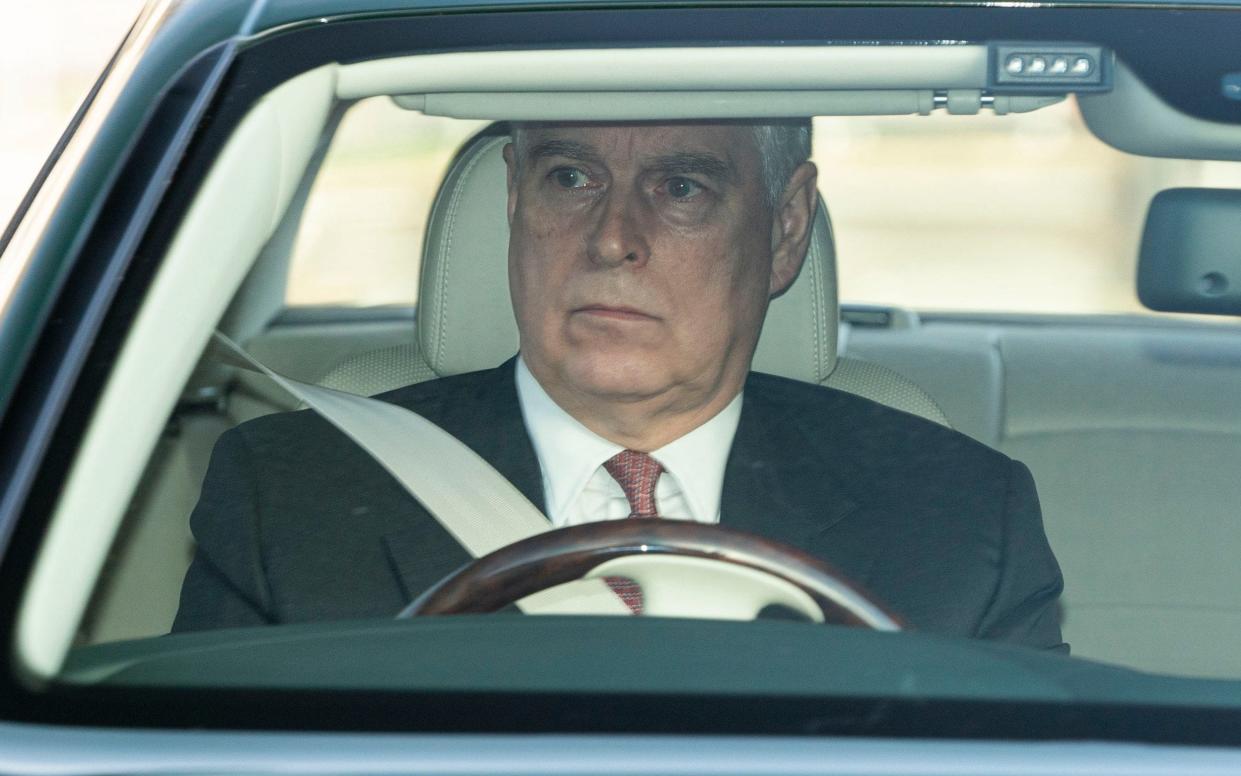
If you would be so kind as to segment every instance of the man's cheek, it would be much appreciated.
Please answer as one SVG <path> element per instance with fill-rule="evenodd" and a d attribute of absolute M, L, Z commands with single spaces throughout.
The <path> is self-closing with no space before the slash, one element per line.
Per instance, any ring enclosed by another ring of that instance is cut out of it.
<path fill-rule="evenodd" d="M 537 248 L 541 252 L 555 252 L 555 246 L 565 242 L 568 237 L 575 235 L 574 226 L 569 219 L 552 214 L 541 214 L 540 216 L 531 218 L 523 223 L 521 231 L 524 241 Z"/>

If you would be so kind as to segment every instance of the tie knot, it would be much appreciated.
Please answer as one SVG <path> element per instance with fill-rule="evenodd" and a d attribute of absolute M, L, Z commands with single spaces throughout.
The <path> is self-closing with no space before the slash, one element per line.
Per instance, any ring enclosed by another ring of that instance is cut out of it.
<path fill-rule="evenodd" d="M 647 453 L 626 449 L 604 462 L 603 466 L 618 483 L 624 492 L 631 508 L 630 517 L 657 517 L 655 498 L 655 487 L 664 467 Z"/>

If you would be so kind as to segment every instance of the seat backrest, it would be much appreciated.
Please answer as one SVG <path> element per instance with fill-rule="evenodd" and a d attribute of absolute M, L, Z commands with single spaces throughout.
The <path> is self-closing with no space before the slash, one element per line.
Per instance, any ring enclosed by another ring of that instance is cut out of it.
<path fill-rule="evenodd" d="M 506 171 L 501 152 L 509 137 L 484 133 L 473 139 L 457 157 L 433 205 L 424 245 L 414 345 L 359 354 L 341 363 L 324 379 L 323 385 L 358 393 L 371 394 L 414 382 L 494 367 L 518 351 L 518 335 L 508 288 L 507 264 Z M 837 364 L 838 314 L 834 241 L 826 207 L 820 198 L 806 261 L 794 284 L 770 305 L 753 362 L 753 369 L 807 382 L 830 385 L 839 380 L 839 387 L 947 425 L 944 415 L 927 394 L 893 371 L 871 364 Z"/>

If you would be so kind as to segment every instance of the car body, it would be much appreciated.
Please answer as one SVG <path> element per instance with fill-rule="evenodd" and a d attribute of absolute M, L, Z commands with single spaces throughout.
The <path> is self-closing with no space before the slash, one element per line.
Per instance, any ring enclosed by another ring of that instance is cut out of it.
<path fill-rule="evenodd" d="M 1241 449 L 1241 346 L 1232 323 L 1218 319 L 1040 313 L 1001 305 L 979 311 L 844 304 L 840 351 L 900 376 L 898 395 L 857 392 L 936 419 L 1030 464 L 1041 491 L 1048 536 L 1066 571 L 1065 630 L 1082 659 L 917 634 L 874 634 L 793 623 L 485 617 L 426 622 L 344 622 L 160 637 L 188 558 L 185 523 L 213 441 L 227 427 L 298 403 L 222 363 L 208 348 L 212 329 L 220 328 L 280 373 L 330 386 L 352 354 L 409 346 L 415 335 L 411 303 L 356 309 L 341 303 L 287 305 L 295 240 L 317 217 L 316 183 L 331 169 L 334 138 L 365 101 L 468 120 L 616 119 L 953 112 L 966 123 L 982 112 L 1037 115 L 1071 93 L 1091 132 L 1127 154 L 1224 163 L 1216 189 L 1241 187 L 1241 102 L 1235 98 L 1241 7 L 1234 3 L 804 4 L 456 3 L 392 0 L 151 2 L 76 117 L 0 243 L 0 625 L 8 650 L 0 704 L 0 767 L 7 772 L 311 772 L 894 773 L 1231 772 L 1241 767 L 1241 671 L 1231 647 L 1241 616 L 1236 592 L 1233 458 Z M 1177 313 L 1241 314 L 1229 284 L 1229 196 L 1206 194 L 1212 215 L 1185 196 L 1166 198 L 1148 238 L 1187 246 L 1182 253 L 1143 247 L 1143 294 Z M 1083 80 L 1047 82 L 1015 71 L 1059 58 L 1091 60 Z M 1001 230 L 983 241 L 1027 266 L 1040 259 Z M 1020 185 L 1001 227 L 1036 214 Z M 964 246 L 977 213 L 966 213 L 956 232 Z M 1072 262 L 1048 263 L 1052 290 Z M 1086 178 L 1057 179 L 1049 190 L 1067 192 Z M 928 177 L 971 174 L 955 163 Z"/>

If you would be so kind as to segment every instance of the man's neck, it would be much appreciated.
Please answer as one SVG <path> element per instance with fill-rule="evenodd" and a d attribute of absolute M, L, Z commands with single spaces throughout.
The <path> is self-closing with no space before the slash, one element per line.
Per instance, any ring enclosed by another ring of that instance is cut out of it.
<path fill-rule="evenodd" d="M 604 402 L 595 396 L 583 396 L 561 388 L 552 381 L 543 379 L 531 368 L 531 374 L 553 401 L 566 412 L 592 432 L 627 449 L 649 452 L 660 448 L 680 438 L 709 421 L 725 408 L 743 389 L 745 374 L 724 376 L 709 390 L 682 398 L 662 394 L 654 396 Z"/>

